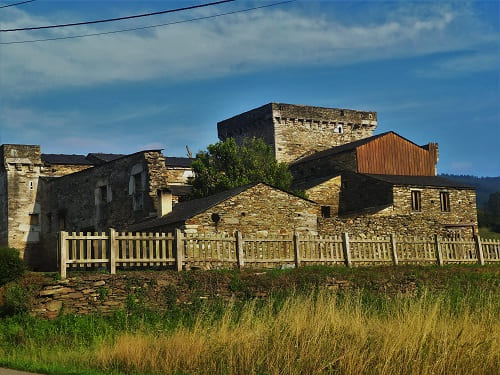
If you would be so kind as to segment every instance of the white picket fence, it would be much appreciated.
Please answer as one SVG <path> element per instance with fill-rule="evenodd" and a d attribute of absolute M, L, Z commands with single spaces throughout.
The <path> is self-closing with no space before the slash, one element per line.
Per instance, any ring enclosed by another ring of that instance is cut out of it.
<path fill-rule="evenodd" d="M 174 233 L 141 233 L 119 232 L 112 229 L 105 233 L 77 233 L 59 232 L 59 258 L 61 277 L 66 277 L 67 270 L 108 268 L 113 275 L 117 268 L 125 269 L 136 267 L 168 267 L 180 270 L 193 267 L 214 268 L 230 268 L 239 267 L 268 268 L 290 263 L 296 266 L 319 264 L 330 265 L 343 264 L 347 266 L 381 264 L 429 264 L 476 263 L 480 264 L 500 262 L 500 241 L 481 239 L 477 236 L 470 240 L 441 238 L 437 236 L 420 238 L 416 237 L 378 236 L 370 239 L 351 236 L 347 233 L 337 236 L 301 236 L 297 233 L 290 235 L 271 235 L 264 237 L 250 235 L 243 237 L 239 231 L 233 236 L 222 234 L 184 233 L 177 229 Z"/>

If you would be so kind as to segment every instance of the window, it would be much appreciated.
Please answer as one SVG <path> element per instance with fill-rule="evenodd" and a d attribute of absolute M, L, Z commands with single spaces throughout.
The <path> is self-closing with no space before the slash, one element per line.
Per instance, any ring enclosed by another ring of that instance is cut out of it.
<path fill-rule="evenodd" d="M 135 193 L 142 192 L 143 190 L 142 177 L 142 173 L 138 173 L 133 175 L 134 185 L 134 191 Z"/>
<path fill-rule="evenodd" d="M 29 190 L 33 190 L 34 189 L 34 185 L 33 181 L 29 181 Z"/>
<path fill-rule="evenodd" d="M 107 185 L 103 185 L 105 186 L 101 186 L 97 189 L 99 189 L 99 194 L 101 204 L 102 203 L 106 203 L 108 202 L 107 189 Z"/>
<path fill-rule="evenodd" d="M 441 192 L 440 193 L 440 201 L 441 211 L 446 212 L 450 212 L 450 203 L 449 192 L 445 192 L 443 191 Z"/>
<path fill-rule="evenodd" d="M 30 225 L 33 226 L 38 226 L 40 224 L 39 215 L 40 214 L 30 214 Z"/>
<path fill-rule="evenodd" d="M 323 218 L 330 218 L 331 216 L 331 207 L 329 206 L 321 206 L 321 213 Z"/>
<path fill-rule="evenodd" d="M 415 190 L 413 191 L 411 191 L 411 198 L 412 210 L 415 211 L 421 211 L 421 191 Z"/>

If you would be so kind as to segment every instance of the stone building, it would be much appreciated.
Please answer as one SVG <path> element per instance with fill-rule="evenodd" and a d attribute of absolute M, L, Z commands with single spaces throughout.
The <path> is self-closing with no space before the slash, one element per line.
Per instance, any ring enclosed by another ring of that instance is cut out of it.
<path fill-rule="evenodd" d="M 190 191 L 189 178 L 194 175 L 190 167 L 192 159 L 163 156 L 160 150 L 147 150 L 128 155 L 97 153 L 80 155 L 42 154 L 38 145 L 0 145 L 0 245 L 18 248 L 28 263 L 35 267 L 45 267 L 54 263 L 56 235 L 58 231 L 103 231 L 113 227 L 118 230 L 168 230 L 179 228 L 193 232 L 232 232 L 238 230 L 244 233 L 275 234 L 299 231 L 310 233 L 337 234 L 343 231 L 361 235 L 388 234 L 428 235 L 432 234 L 469 236 L 477 231 L 475 189 L 437 177 L 438 147 L 434 142 L 421 146 L 393 132 L 373 134 L 377 126 L 377 112 L 271 103 L 217 123 L 220 140 L 232 137 L 241 142 L 246 137 L 259 137 L 274 148 L 276 160 L 287 162 L 294 177 L 293 188 L 306 191 L 309 201 L 262 183 L 241 187 L 201 199 L 185 201 Z"/>
<path fill-rule="evenodd" d="M 59 230 L 94 232 L 104 231 L 111 227 L 122 229 L 131 224 L 156 215 L 163 194 L 170 194 L 174 204 L 191 191 L 186 179 L 192 174 L 190 167 L 191 159 L 185 158 L 165 158 L 159 150 L 146 150 L 129 155 L 107 154 L 96 153 L 85 155 L 42 154 L 38 145 L 1 145 L 0 150 L 0 246 L 7 246 L 19 249 L 28 264 L 35 268 L 48 268 L 55 263 L 56 234 Z"/>
<path fill-rule="evenodd" d="M 291 162 L 304 156 L 336 146 L 371 136 L 377 125 L 377 113 L 345 109 L 328 108 L 278 103 L 270 103 L 263 106 L 222 121 L 217 124 L 219 139 L 233 138 L 240 143 L 244 137 L 254 137 L 261 138 L 274 148 L 276 159 L 281 162 Z"/>
<path fill-rule="evenodd" d="M 254 183 L 222 192 L 206 197 L 179 203 L 173 207 L 167 202 L 163 202 L 168 208 L 161 217 L 150 219 L 127 228 L 128 231 L 154 231 L 158 232 L 171 231 L 175 228 L 179 228 L 188 233 L 201 233 L 208 232 L 233 234 L 237 230 L 245 234 L 267 235 L 272 234 L 290 234 L 296 231 L 311 234 L 317 234 L 318 228 L 319 207 L 316 203 L 262 183 Z"/>

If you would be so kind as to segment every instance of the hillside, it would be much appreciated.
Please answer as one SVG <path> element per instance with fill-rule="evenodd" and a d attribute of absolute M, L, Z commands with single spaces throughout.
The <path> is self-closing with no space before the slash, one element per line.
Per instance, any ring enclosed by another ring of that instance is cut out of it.
<path fill-rule="evenodd" d="M 500 176 L 494 177 L 479 177 L 467 175 L 461 175 L 441 174 L 440 176 L 472 186 L 476 187 L 477 199 L 477 204 L 478 208 L 485 208 L 490 194 L 500 191 Z"/>

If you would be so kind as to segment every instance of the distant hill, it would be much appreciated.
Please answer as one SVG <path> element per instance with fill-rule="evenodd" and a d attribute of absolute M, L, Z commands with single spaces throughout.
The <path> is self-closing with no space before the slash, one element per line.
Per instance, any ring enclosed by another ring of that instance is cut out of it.
<path fill-rule="evenodd" d="M 500 176 L 496 177 L 479 177 L 468 175 L 459 175 L 441 174 L 442 177 L 476 187 L 477 199 L 477 204 L 478 208 L 485 208 L 488 201 L 489 195 L 495 192 L 500 192 Z"/>

